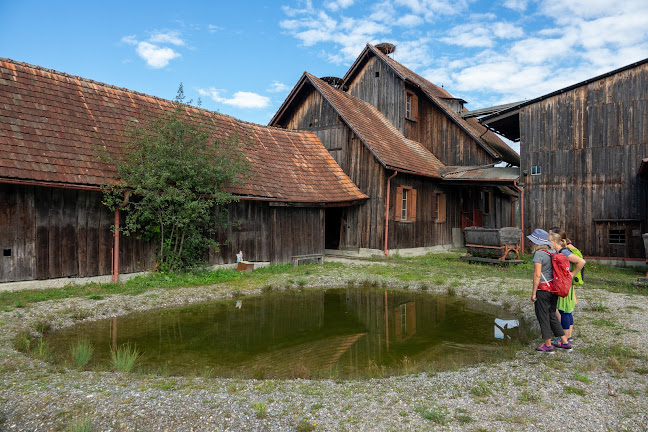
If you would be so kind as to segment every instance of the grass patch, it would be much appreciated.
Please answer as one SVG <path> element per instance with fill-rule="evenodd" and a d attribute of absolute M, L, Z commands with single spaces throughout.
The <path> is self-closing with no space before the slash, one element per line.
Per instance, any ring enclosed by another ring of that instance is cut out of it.
<path fill-rule="evenodd" d="M 299 432 L 310 432 L 315 430 L 316 426 L 316 424 L 311 423 L 308 419 L 302 418 L 298 423 L 296 426 L 296 431 Z"/>
<path fill-rule="evenodd" d="M 70 346 L 70 353 L 73 363 L 76 367 L 81 368 L 85 367 L 89 362 L 94 352 L 94 348 L 92 344 L 87 340 L 79 340 Z"/>
<path fill-rule="evenodd" d="M 428 409 L 423 407 L 418 407 L 415 411 L 420 414 L 423 418 L 432 422 L 436 424 L 442 425 L 446 424 L 449 420 L 448 419 L 449 413 L 446 407 L 434 406 Z"/>
<path fill-rule="evenodd" d="M 591 323 L 591 324 L 598 327 L 616 327 L 615 323 L 607 319 L 596 319 L 589 322 Z"/>
<path fill-rule="evenodd" d="M 586 390 L 576 387 L 567 385 L 563 388 L 565 393 L 570 394 L 582 396 L 586 396 L 587 394 Z"/>
<path fill-rule="evenodd" d="M 575 373 L 573 378 L 576 380 L 584 383 L 587 384 L 591 383 L 592 381 L 588 376 L 577 373 Z"/>
<path fill-rule="evenodd" d="M 257 418 L 262 419 L 267 417 L 267 408 L 266 403 L 262 402 L 255 402 L 251 405 Z"/>
<path fill-rule="evenodd" d="M 537 393 L 531 390 L 525 389 L 519 394 L 518 401 L 522 403 L 536 403 L 542 400 L 541 396 Z"/>
<path fill-rule="evenodd" d="M 488 383 L 484 382 L 480 382 L 473 386 L 470 391 L 471 393 L 474 397 L 486 397 L 491 396 L 494 394 L 493 390 L 489 387 Z"/>
<path fill-rule="evenodd" d="M 114 370 L 122 372 L 130 372 L 133 368 L 141 355 L 137 350 L 136 346 L 131 346 L 130 343 L 126 343 L 111 351 L 111 363 Z"/>
<path fill-rule="evenodd" d="M 67 429 L 68 432 L 92 432 L 92 420 L 90 415 L 85 412 L 82 416 L 71 421 Z"/>

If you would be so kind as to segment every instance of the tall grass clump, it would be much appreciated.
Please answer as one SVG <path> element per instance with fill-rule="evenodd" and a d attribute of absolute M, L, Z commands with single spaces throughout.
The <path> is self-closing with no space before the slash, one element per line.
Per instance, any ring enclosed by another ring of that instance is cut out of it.
<path fill-rule="evenodd" d="M 70 352 L 73 362 L 76 367 L 81 368 L 85 367 L 89 362 L 94 352 L 94 348 L 92 344 L 87 340 L 80 340 L 70 346 Z"/>
<path fill-rule="evenodd" d="M 84 412 L 81 417 L 74 419 L 69 425 L 67 429 L 70 432 L 92 432 L 92 423 L 90 415 Z"/>
<path fill-rule="evenodd" d="M 141 355 L 137 350 L 136 346 L 131 346 L 130 343 L 126 343 L 111 351 L 111 359 L 113 370 L 121 372 L 130 372 Z"/>

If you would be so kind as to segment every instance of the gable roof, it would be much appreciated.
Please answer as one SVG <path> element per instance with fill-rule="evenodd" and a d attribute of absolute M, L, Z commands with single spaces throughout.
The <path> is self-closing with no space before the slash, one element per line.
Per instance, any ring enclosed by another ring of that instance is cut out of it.
<path fill-rule="evenodd" d="M 272 120 L 270 124 L 278 124 L 292 102 L 300 92 L 308 91 L 309 85 L 323 97 L 333 108 L 343 121 L 367 147 L 377 159 L 385 168 L 418 175 L 435 178 L 441 178 L 440 171 L 444 165 L 427 149 L 417 142 L 406 138 L 372 105 L 334 87 L 309 73 L 305 72 L 293 90 Z"/>
<path fill-rule="evenodd" d="M 479 145 L 489 154 L 493 157 L 516 166 L 520 165 L 520 158 L 518 154 L 492 131 L 484 126 L 476 118 L 465 119 L 449 107 L 443 100 L 462 100 L 452 96 L 446 89 L 437 86 L 396 61 L 372 45 L 368 44 L 345 75 L 343 79 L 347 84 L 359 70 L 360 66 L 372 55 L 376 56 L 389 66 L 399 78 L 405 82 L 418 88 L 427 96 L 429 100 L 445 113 L 449 118 L 461 128 Z"/>
<path fill-rule="evenodd" d="M 464 181 L 503 182 L 510 183 L 518 179 L 520 175 L 520 171 L 518 167 L 500 167 L 491 165 L 485 166 L 448 166 L 442 171 L 443 179 L 447 181 L 455 181 L 460 182 Z"/>
<path fill-rule="evenodd" d="M 101 158 L 104 152 L 102 147 L 113 153 L 121 152 L 121 145 L 127 140 L 126 131 L 150 115 L 158 115 L 174 106 L 170 101 L 27 64 L 0 58 L 0 146 L 0 183 L 26 183 L 73 188 L 99 189 L 102 185 L 116 183 L 117 177 L 116 168 Z M 250 164 L 250 178 L 243 183 L 229 187 L 228 191 L 245 197 L 276 201 L 316 203 L 335 203 L 350 202 L 367 198 L 344 173 L 312 132 L 282 130 L 245 122 L 234 118 L 194 107 L 186 106 L 184 112 L 201 123 L 217 138 L 237 134 L 245 144 L 242 148 Z"/>

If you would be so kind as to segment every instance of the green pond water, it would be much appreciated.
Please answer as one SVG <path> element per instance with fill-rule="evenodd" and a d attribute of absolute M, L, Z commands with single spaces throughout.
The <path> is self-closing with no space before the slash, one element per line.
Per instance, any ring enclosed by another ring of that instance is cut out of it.
<path fill-rule="evenodd" d="M 89 368 L 110 370 L 110 355 L 113 348 L 128 343 L 142 353 L 137 365 L 144 372 L 161 374 L 261 378 L 352 378 L 448 369 L 504 357 L 518 346 L 526 331 L 509 312 L 485 303 L 460 297 L 402 290 L 382 290 L 375 288 L 343 288 L 279 292 L 132 314 L 78 325 L 48 334 L 44 338 L 58 362 L 71 364 L 70 345 L 86 339 L 95 347 Z"/>

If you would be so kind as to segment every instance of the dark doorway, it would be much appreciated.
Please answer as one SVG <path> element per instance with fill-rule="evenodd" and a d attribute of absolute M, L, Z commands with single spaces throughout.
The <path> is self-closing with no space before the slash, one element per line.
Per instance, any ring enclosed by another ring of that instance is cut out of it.
<path fill-rule="evenodd" d="M 325 249 L 339 249 L 340 245 L 340 240 L 342 231 L 342 227 L 344 223 L 343 208 L 339 207 L 334 207 L 325 209 Z"/>

